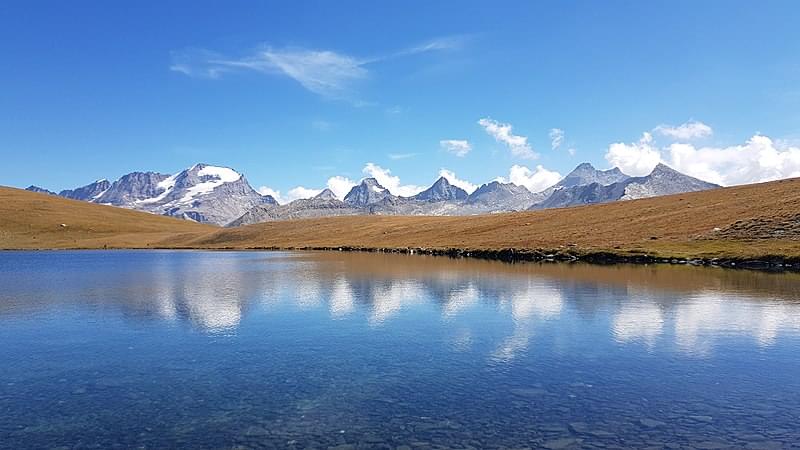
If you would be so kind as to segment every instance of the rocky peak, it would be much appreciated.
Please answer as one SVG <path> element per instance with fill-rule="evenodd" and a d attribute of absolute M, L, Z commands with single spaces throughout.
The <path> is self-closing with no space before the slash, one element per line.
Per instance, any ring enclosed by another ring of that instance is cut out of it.
<path fill-rule="evenodd" d="M 344 202 L 356 206 L 364 206 L 378 202 L 393 195 L 374 178 L 364 178 L 360 184 L 352 188 L 350 192 L 345 197 Z"/>
<path fill-rule="evenodd" d="M 410 198 L 417 200 L 430 202 L 447 201 L 456 201 L 465 200 L 468 196 L 467 192 L 460 188 L 452 185 L 445 177 L 440 177 L 431 187 Z"/>
<path fill-rule="evenodd" d="M 27 191 L 42 193 L 50 195 L 57 195 L 56 193 L 44 188 L 35 185 L 31 185 L 24 189 Z"/>
<path fill-rule="evenodd" d="M 603 185 L 608 185 L 625 180 L 629 177 L 621 172 L 617 167 L 606 170 L 597 170 L 591 163 L 581 163 L 553 187 L 560 188 L 585 185 L 596 183 Z"/>
<path fill-rule="evenodd" d="M 67 198 L 86 201 L 91 201 L 102 195 L 105 191 L 109 189 L 111 184 L 107 179 L 102 179 L 94 182 L 94 183 L 71 190 L 63 190 L 57 195 Z"/>
<path fill-rule="evenodd" d="M 170 177 L 169 175 L 152 172 L 133 172 L 123 176 L 114 182 L 101 196 L 97 197 L 94 201 L 98 203 L 110 204 L 120 206 L 128 205 L 134 202 L 155 197 L 165 190 L 158 184 Z"/>
<path fill-rule="evenodd" d="M 314 199 L 323 200 L 337 200 L 336 196 L 331 190 L 326 188 L 321 192 L 315 196 L 314 195 Z"/>

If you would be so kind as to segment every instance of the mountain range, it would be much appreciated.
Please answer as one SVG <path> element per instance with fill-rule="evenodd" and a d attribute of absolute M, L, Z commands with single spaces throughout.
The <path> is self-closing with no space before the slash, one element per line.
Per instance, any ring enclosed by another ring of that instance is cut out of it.
<path fill-rule="evenodd" d="M 268 221 L 333 216 L 364 215 L 469 215 L 571 206 L 625 200 L 712 189 L 720 186 L 693 178 L 661 164 L 645 177 L 630 177 L 618 169 L 598 170 L 587 162 L 579 165 L 556 184 L 540 192 L 531 192 L 523 186 L 496 181 L 483 184 L 471 193 L 451 184 L 445 177 L 441 177 L 429 188 L 411 197 L 395 196 L 374 178 L 365 178 L 341 200 L 327 188 L 314 197 L 280 204 L 272 196 L 258 194 L 241 173 L 226 167 L 198 164 L 172 175 L 150 172 L 131 172 L 113 182 L 103 179 L 81 187 L 56 193 L 37 186 L 29 186 L 27 190 L 79 200 L 138 210 L 205 223 L 230 226 L 238 226 Z"/>

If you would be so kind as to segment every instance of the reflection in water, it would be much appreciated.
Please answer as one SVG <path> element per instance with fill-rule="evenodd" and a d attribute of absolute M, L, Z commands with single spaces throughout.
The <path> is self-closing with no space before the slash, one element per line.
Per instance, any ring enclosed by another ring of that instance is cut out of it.
<path fill-rule="evenodd" d="M 460 315 L 489 306 L 508 315 L 513 324 L 513 333 L 499 342 L 492 356 L 505 361 L 527 347 L 538 322 L 555 320 L 564 315 L 594 319 L 608 314 L 610 335 L 620 344 L 640 342 L 649 347 L 670 336 L 679 350 L 702 355 L 712 351 L 716 340 L 733 335 L 749 335 L 761 346 L 773 345 L 780 333 L 800 333 L 800 277 L 791 273 L 782 275 L 700 268 L 614 266 L 509 264 L 417 256 L 334 253 L 157 253 L 158 258 L 134 252 L 131 260 L 111 266 L 84 267 L 65 274 L 71 281 L 36 279 L 49 273 L 31 273 L 24 270 L 5 270 L 0 281 L 11 288 L 0 294 L 0 317 L 24 313 L 33 308 L 46 309 L 64 302 L 76 302 L 116 309 L 132 317 L 155 317 L 168 321 L 187 321 L 202 331 L 215 332 L 235 330 L 248 308 L 288 306 L 307 311 L 325 306 L 332 318 L 344 318 L 363 310 L 368 324 L 378 326 L 425 303 L 437 306 L 443 321 L 454 321 Z M 472 334 L 461 325 L 461 342 Z M 747 278 L 746 290 L 737 275 Z M 138 259 L 147 259 L 147 264 L 139 264 Z"/>
<path fill-rule="evenodd" d="M 752 337 L 761 347 L 773 345 L 776 341 L 779 333 L 800 334 L 800 311 L 797 304 L 758 298 L 713 292 L 700 292 L 691 296 L 675 308 L 675 336 L 677 345 L 685 351 L 700 354 L 706 354 L 712 351 L 716 340 L 727 335 L 744 335 Z"/>
<path fill-rule="evenodd" d="M 664 448 L 667 443 L 690 448 L 784 448 L 800 439 L 795 425 L 800 405 L 800 370 L 795 351 L 800 342 L 800 275 L 771 274 L 706 268 L 519 264 L 401 255 L 330 253 L 196 252 L 8 252 L 0 255 L 0 361 L 0 381 L 0 446 L 199 447 L 394 447 L 416 443 L 418 447 Z"/>

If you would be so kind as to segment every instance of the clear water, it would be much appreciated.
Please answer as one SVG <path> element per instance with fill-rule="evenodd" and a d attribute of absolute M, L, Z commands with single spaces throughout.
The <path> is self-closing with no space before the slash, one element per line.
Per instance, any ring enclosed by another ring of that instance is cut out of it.
<path fill-rule="evenodd" d="M 800 276 L 681 267 L 660 267 L 510 264 L 416 256 L 324 253 L 201 252 L 10 252 L 0 253 L 0 448 L 495 448 L 792 448 L 800 443 Z"/>

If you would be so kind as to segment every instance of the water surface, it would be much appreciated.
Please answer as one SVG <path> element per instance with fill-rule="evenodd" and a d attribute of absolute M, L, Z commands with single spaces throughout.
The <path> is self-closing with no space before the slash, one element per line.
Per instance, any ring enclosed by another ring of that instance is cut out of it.
<path fill-rule="evenodd" d="M 131 448 L 498 448 L 793 448 L 800 440 L 800 276 L 705 268 L 515 264 L 418 256 L 338 253 L 87 251 L 79 252 L 0 252 L 0 448 Z"/>

